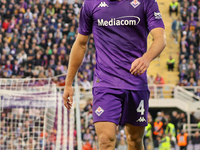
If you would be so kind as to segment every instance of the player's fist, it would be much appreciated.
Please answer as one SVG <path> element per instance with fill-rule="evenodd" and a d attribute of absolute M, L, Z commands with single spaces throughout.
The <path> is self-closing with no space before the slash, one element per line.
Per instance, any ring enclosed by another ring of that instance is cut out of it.
<path fill-rule="evenodd" d="M 73 90 L 72 86 L 65 86 L 64 93 L 63 94 L 63 98 L 64 104 L 67 109 L 71 109 L 73 102 Z"/>
<path fill-rule="evenodd" d="M 137 59 L 132 63 L 130 71 L 131 73 L 132 74 L 136 76 L 137 75 L 141 75 L 146 71 L 149 66 L 150 62 L 144 58 L 142 57 L 141 57 Z"/>

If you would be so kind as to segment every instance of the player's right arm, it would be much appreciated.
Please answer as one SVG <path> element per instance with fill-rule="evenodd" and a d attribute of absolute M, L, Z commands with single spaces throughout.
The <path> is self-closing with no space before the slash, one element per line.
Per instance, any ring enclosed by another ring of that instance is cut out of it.
<path fill-rule="evenodd" d="M 91 10 L 93 2 L 90 0 L 85 0 L 83 5 L 81 9 L 79 23 L 79 33 L 74 44 L 73 45 L 70 56 L 68 70 L 67 77 L 65 81 L 65 87 L 63 96 L 64 104 L 70 110 L 73 102 L 73 90 L 72 85 L 75 75 L 79 68 L 81 64 L 86 51 L 88 39 L 89 39 L 89 36 L 92 32 L 92 27 L 93 23 L 92 14 Z"/>
<path fill-rule="evenodd" d="M 89 38 L 89 36 L 88 35 L 84 35 L 78 34 L 77 38 L 74 44 L 73 45 L 70 56 L 68 70 L 67 77 L 65 81 L 65 87 L 63 96 L 64 104 L 68 109 L 70 109 L 72 105 L 73 99 L 73 91 L 72 84 L 75 76 L 83 60 L 83 58 L 85 54 L 87 46 L 87 42 Z"/>

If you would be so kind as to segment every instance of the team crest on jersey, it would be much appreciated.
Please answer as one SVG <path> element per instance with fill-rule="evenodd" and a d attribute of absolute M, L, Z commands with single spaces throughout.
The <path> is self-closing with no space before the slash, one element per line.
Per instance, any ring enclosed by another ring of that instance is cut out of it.
<path fill-rule="evenodd" d="M 96 110 L 95 113 L 99 116 L 105 111 L 99 106 Z"/>
<path fill-rule="evenodd" d="M 140 4 L 141 3 L 137 0 L 133 0 L 130 4 L 135 8 L 139 6 Z"/>

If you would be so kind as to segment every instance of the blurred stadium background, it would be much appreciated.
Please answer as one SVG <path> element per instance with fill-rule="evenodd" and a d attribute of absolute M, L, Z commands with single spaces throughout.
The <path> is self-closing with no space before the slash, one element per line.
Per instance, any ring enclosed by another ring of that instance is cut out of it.
<path fill-rule="evenodd" d="M 1 98 L 0 103 L 0 149 L 3 150 L 72 150 L 98 150 L 97 138 L 92 118 L 92 81 L 94 69 L 96 63 L 95 56 L 95 47 L 93 37 L 89 40 L 87 53 L 76 77 L 74 84 L 75 95 L 74 96 L 75 102 L 72 109 L 68 110 L 63 106 L 62 95 L 64 87 L 64 81 L 67 74 L 67 68 L 71 47 L 77 35 L 79 13 L 83 0 L 0 0 L 0 94 Z M 184 132 L 183 136 L 188 136 L 187 147 L 190 150 L 200 150 L 200 54 L 199 56 L 200 49 L 199 45 L 200 35 L 200 0 L 183 0 L 175 1 L 157 0 L 166 28 L 167 46 L 161 55 L 152 62 L 148 70 L 148 76 L 149 88 L 151 93 L 149 115 L 149 125 L 146 129 L 144 141 L 148 150 L 158 149 L 161 150 L 159 146 L 162 134 L 170 137 L 171 145 L 171 149 L 179 149 L 181 138 L 177 138 L 180 132 Z M 126 138 L 123 127 L 119 126 L 117 129 L 117 137 L 116 150 L 127 150 Z M 148 38 L 148 47 L 152 43 L 153 39 L 150 35 Z M 157 122 L 162 122 L 158 126 Z M 162 128 L 158 131 L 157 132 L 157 128 Z"/>

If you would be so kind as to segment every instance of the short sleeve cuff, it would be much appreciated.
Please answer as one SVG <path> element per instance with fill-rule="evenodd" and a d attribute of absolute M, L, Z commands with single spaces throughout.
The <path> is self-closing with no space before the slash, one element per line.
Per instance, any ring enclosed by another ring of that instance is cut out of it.
<path fill-rule="evenodd" d="M 90 35 L 92 33 L 90 32 L 89 32 L 81 30 L 81 28 L 79 28 L 78 31 L 81 35 Z"/>
<path fill-rule="evenodd" d="M 165 29 L 165 28 L 164 24 L 155 24 L 149 27 L 148 28 L 149 32 L 153 29 L 157 28 L 161 28 Z"/>

